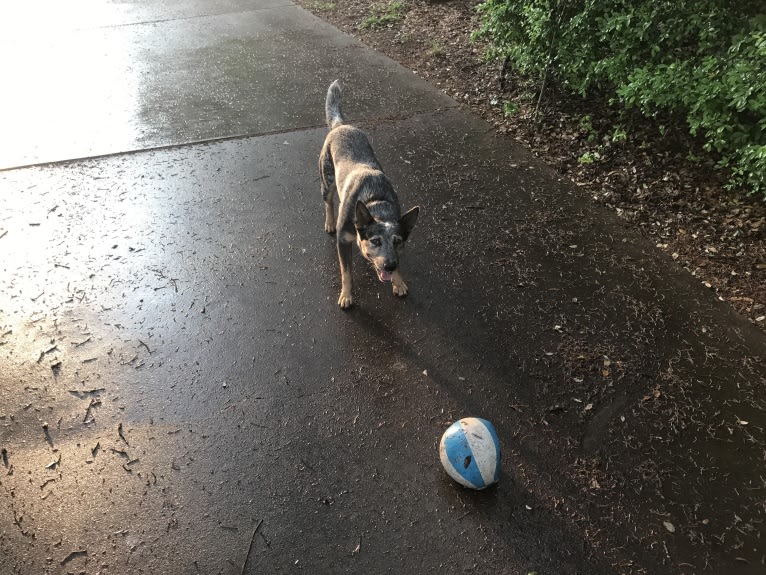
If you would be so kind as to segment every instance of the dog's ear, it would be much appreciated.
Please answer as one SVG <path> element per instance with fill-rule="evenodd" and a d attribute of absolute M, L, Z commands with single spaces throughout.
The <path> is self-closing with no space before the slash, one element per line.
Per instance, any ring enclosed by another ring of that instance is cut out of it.
<path fill-rule="evenodd" d="M 403 215 L 400 220 L 400 224 L 402 228 L 404 238 L 406 239 L 409 235 L 414 227 L 417 221 L 419 213 L 419 206 L 415 206 Z"/>
<path fill-rule="evenodd" d="M 357 200 L 355 208 L 355 227 L 359 230 L 363 229 L 366 227 L 372 222 L 373 218 L 364 202 L 360 200 Z"/>

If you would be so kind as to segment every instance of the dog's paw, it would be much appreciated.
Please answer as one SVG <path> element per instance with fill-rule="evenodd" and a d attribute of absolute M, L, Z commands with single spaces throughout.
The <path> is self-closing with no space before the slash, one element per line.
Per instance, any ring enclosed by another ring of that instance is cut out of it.
<path fill-rule="evenodd" d="M 406 296 L 408 292 L 408 288 L 406 284 L 403 280 L 399 279 L 398 281 L 392 281 L 392 287 L 394 295 L 401 297 Z"/>
<path fill-rule="evenodd" d="M 324 229 L 326 233 L 331 234 L 335 233 L 336 229 L 336 220 L 333 205 L 325 203 L 325 218 Z"/>
<path fill-rule="evenodd" d="M 351 294 L 347 294 L 342 292 L 339 297 L 338 304 L 341 309 L 346 309 L 350 308 L 353 304 L 353 300 Z"/>

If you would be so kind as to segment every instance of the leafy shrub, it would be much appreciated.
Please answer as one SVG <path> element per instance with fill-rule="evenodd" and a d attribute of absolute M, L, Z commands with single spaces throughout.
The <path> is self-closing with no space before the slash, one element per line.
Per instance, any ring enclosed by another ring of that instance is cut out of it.
<path fill-rule="evenodd" d="M 594 93 L 605 95 L 625 109 L 636 109 L 649 118 L 670 115 L 686 119 L 691 134 L 702 136 L 707 150 L 716 152 L 720 156 L 719 166 L 731 170 L 731 185 L 741 185 L 766 197 L 766 6 L 759 0 L 635 0 L 629 3 L 618 0 L 486 0 L 479 7 L 483 23 L 475 35 L 491 40 L 490 57 L 508 57 L 520 72 L 542 79 L 549 76 L 560 85 L 583 96 Z"/>
<path fill-rule="evenodd" d="M 519 109 L 519 105 L 513 102 L 507 101 L 503 103 L 503 112 L 505 116 L 513 116 L 518 113 Z"/>

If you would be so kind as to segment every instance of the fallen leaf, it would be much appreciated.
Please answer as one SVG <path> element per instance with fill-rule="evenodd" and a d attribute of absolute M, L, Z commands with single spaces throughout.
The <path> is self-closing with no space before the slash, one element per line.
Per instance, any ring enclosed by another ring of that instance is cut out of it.
<path fill-rule="evenodd" d="M 663 524 L 667 531 L 671 533 L 674 533 L 675 531 L 675 527 L 672 523 L 668 521 L 664 521 Z"/>

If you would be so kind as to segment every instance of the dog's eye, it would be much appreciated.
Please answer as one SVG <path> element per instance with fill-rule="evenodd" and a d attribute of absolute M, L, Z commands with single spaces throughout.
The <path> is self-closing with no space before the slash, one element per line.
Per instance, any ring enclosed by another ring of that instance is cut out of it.
<path fill-rule="evenodd" d="M 381 243 L 381 239 L 377 237 L 373 238 L 370 241 L 371 244 L 376 247 L 380 247 L 382 242 Z"/>
<path fill-rule="evenodd" d="M 402 242 L 402 238 L 394 235 L 393 240 L 394 245 L 400 245 Z"/>

